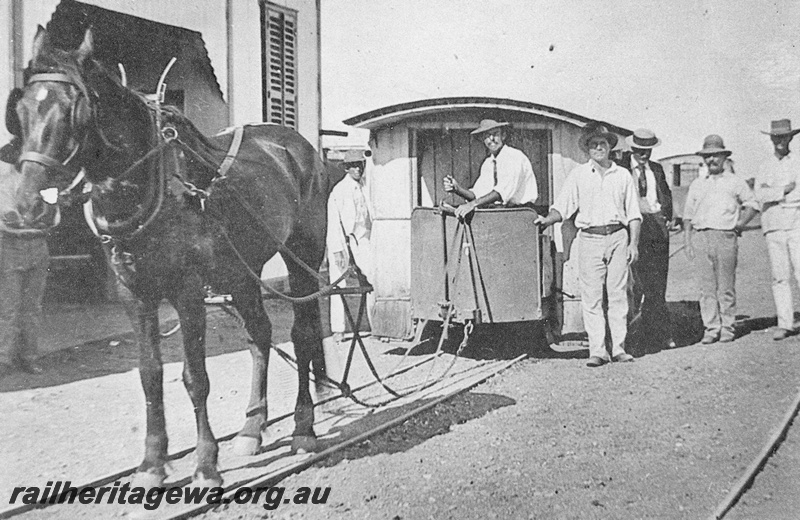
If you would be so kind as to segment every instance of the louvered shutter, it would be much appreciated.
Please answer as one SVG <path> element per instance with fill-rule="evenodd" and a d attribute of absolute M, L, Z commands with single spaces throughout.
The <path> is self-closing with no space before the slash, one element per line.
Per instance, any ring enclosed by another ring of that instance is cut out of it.
<path fill-rule="evenodd" d="M 270 5 L 265 5 L 264 68 L 264 120 L 273 123 L 297 129 L 297 92 L 296 43 L 296 14 L 278 9 Z"/>

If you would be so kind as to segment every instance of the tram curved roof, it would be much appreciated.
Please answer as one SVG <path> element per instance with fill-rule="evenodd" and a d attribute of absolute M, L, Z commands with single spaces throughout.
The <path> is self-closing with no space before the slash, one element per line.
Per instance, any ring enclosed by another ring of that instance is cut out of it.
<path fill-rule="evenodd" d="M 483 97 L 441 97 L 402 103 L 379 108 L 344 120 L 344 124 L 361 128 L 374 129 L 389 125 L 409 118 L 468 108 L 504 110 L 540 115 L 570 123 L 581 127 L 590 122 L 595 120 L 572 112 L 531 102 L 503 98 Z M 633 134 L 631 130 L 603 121 L 599 121 L 616 133 L 627 136 Z"/>

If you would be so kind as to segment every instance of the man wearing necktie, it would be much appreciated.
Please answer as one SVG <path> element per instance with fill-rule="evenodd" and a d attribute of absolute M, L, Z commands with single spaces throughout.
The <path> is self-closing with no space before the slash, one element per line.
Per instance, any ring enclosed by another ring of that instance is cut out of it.
<path fill-rule="evenodd" d="M 538 197 L 538 188 L 530 160 L 523 152 L 506 144 L 508 123 L 486 119 L 471 133 L 482 140 L 489 154 L 481 166 L 479 177 L 471 189 L 465 189 L 451 176 L 444 177 L 444 191 L 455 193 L 468 201 L 455 209 L 456 216 L 463 219 L 478 207 L 499 203 L 509 206 L 532 205 Z"/>
<path fill-rule="evenodd" d="M 638 190 L 639 204 L 642 220 L 639 244 L 639 261 L 631 266 L 632 272 L 632 290 L 633 294 L 631 315 L 641 312 L 642 328 L 646 335 L 646 346 L 659 348 L 675 348 L 670 327 L 670 322 L 665 300 L 669 262 L 669 224 L 673 216 L 672 194 L 662 167 L 659 163 L 650 161 L 652 149 L 660 144 L 661 140 L 649 129 L 641 128 L 625 139 L 632 151 L 623 153 L 619 164 L 631 172 Z"/>

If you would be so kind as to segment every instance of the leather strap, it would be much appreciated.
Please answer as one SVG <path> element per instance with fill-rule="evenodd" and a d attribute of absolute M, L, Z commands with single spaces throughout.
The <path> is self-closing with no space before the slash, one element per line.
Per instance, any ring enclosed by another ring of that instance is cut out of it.
<path fill-rule="evenodd" d="M 229 149 L 217 172 L 219 177 L 224 177 L 236 158 L 243 138 L 243 126 L 237 126 L 234 131 L 233 138 Z"/>

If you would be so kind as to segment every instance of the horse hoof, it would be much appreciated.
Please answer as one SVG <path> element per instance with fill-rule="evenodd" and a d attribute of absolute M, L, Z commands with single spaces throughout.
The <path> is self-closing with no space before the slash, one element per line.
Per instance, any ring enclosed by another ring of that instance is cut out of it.
<path fill-rule="evenodd" d="M 261 444 L 261 440 L 262 439 L 248 436 L 236 436 L 233 441 L 233 451 L 236 456 L 252 456 L 257 454 L 260 452 Z"/>
<path fill-rule="evenodd" d="M 141 487 L 145 489 L 150 489 L 158 487 L 162 487 L 166 477 L 164 473 L 148 471 L 146 472 L 138 472 L 134 474 L 131 480 L 131 488 Z"/>
<path fill-rule="evenodd" d="M 314 451 L 316 447 L 316 437 L 310 436 L 294 436 L 292 439 L 291 451 L 294 453 L 306 453 Z"/>

